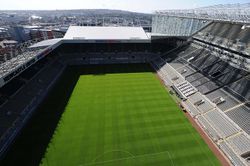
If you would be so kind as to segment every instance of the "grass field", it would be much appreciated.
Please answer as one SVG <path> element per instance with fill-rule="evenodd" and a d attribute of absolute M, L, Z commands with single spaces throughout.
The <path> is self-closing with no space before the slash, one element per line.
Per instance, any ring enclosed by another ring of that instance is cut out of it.
<path fill-rule="evenodd" d="M 167 165 L 171 166 L 184 165 L 195 165 L 200 166 L 205 165 L 209 166 L 214 165 L 220 165 L 217 159 L 177 106 L 155 75 L 147 69 L 146 72 L 142 72 L 145 69 L 137 70 L 141 72 L 113 73 L 106 72 L 114 69 L 107 66 L 102 74 L 86 74 L 80 76 L 55 132 L 52 139 L 42 160 L 40 165 L 47 166 L 83 166 L 102 165 L 106 166 L 151 165 Z M 141 68 L 148 68 L 148 66 L 137 66 Z"/>

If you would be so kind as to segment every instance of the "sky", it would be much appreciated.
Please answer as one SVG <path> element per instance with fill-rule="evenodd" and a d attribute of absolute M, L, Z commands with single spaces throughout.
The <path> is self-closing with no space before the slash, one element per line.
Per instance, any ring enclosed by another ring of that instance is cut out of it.
<path fill-rule="evenodd" d="M 126 10 L 138 12 L 153 13 L 155 10 L 174 9 L 193 8 L 213 5 L 220 4 L 243 3 L 250 3 L 250 0 L 1 0 L 0 10 L 39 10 L 74 9 L 113 9 Z"/>

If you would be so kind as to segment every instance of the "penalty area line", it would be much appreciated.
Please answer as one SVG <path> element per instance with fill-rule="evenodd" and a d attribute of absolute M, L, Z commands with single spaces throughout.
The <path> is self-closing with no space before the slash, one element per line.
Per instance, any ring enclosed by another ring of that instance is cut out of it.
<path fill-rule="evenodd" d="M 83 164 L 85 166 L 89 166 L 99 164 L 103 164 L 111 162 L 120 161 L 130 159 L 134 159 L 143 157 L 152 156 L 158 155 L 160 154 L 167 153 L 169 158 L 171 161 L 171 166 L 175 166 L 172 158 L 169 151 L 165 151 L 153 153 L 144 154 L 140 155 L 134 155 L 131 153 L 127 151 L 119 150 L 114 150 L 116 151 L 127 152 L 132 155 L 133 155 L 133 156 L 121 158 L 114 159 L 112 160 L 108 160 L 99 162 L 95 162 L 95 160 L 99 158 L 101 156 L 96 157 L 94 161 L 89 163 Z M 109 152 L 113 152 L 115 151 L 109 151 L 107 152 L 103 153 L 105 154 Z"/>

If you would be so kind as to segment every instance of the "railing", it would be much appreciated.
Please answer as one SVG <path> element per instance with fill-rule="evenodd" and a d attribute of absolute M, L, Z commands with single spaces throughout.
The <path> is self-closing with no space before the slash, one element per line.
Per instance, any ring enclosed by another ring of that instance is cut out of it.
<path fill-rule="evenodd" d="M 57 75 L 43 91 L 43 93 L 38 93 L 36 96 L 35 94 L 33 98 L 30 102 L 23 110 L 19 115 L 19 117 L 13 122 L 11 127 L 9 127 L 6 131 L 0 138 L 0 158 L 12 142 L 14 138 L 22 128 L 26 122 L 30 117 L 34 110 L 43 99 L 51 88 L 62 73 L 64 70 L 65 66 L 61 66 L 63 69 Z M 54 61 L 49 65 L 53 65 L 55 61 Z M 34 78 L 30 80 L 32 81 Z"/>
<path fill-rule="evenodd" d="M 31 113 L 30 109 L 31 110 L 33 107 L 34 103 L 36 103 L 36 98 L 33 98 L 29 105 L 25 107 L 25 108 L 17 119 L 13 122 L 12 126 L 8 128 L 6 132 L 0 137 L 0 157 L 2 153 L 4 153 L 8 146 L 9 145 L 10 145 L 13 139 L 17 134 L 18 132 L 22 127 L 28 116 L 29 117 Z"/>

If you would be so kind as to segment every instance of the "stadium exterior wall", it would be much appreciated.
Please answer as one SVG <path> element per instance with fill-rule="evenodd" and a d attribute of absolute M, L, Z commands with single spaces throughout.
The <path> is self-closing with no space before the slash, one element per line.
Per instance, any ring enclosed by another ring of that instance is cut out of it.
<path fill-rule="evenodd" d="M 173 36 L 188 37 L 200 30 L 202 28 L 210 23 L 210 21 L 206 20 L 199 19 L 193 18 L 187 18 L 171 16 L 166 15 L 162 14 L 156 14 L 153 16 L 152 23 L 152 34 L 156 36 Z"/>

